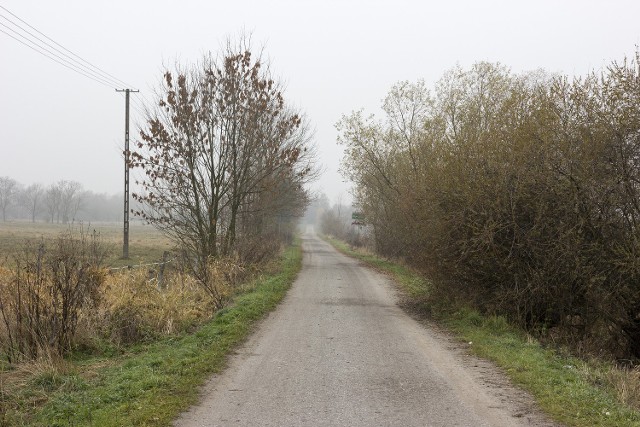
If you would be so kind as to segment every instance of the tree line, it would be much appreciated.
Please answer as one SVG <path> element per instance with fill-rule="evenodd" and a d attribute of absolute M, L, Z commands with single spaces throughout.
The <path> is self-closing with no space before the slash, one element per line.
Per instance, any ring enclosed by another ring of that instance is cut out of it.
<path fill-rule="evenodd" d="M 68 180 L 60 180 L 47 186 L 40 183 L 25 185 L 10 177 L 4 175 L 0 180 L 0 210 L 3 222 L 10 220 L 25 220 L 33 222 L 43 222 L 67 224 L 76 221 L 121 221 L 123 216 L 122 207 L 122 196 L 97 193 L 84 189 L 82 184 L 76 181 Z"/>
<path fill-rule="evenodd" d="M 341 171 L 355 183 L 355 198 L 370 227 L 375 248 L 382 255 L 402 258 L 432 279 L 435 298 L 471 305 L 486 313 L 504 315 L 533 332 L 590 352 L 605 352 L 621 358 L 640 357 L 640 83 L 639 53 L 632 60 L 611 63 L 605 70 L 574 78 L 538 71 L 516 75 L 501 64 L 480 62 L 467 69 L 456 67 L 444 74 L 431 91 L 423 81 L 396 83 L 383 101 L 384 118 L 380 119 L 360 111 L 344 116 L 337 125 L 346 152 Z"/>

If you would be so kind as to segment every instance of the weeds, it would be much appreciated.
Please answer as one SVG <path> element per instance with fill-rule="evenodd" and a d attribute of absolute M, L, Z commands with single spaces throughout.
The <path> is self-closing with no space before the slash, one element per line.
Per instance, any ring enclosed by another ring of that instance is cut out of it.
<path fill-rule="evenodd" d="M 611 367 L 607 372 L 606 378 L 607 380 L 615 390 L 619 400 L 640 410 L 640 367 L 637 366 L 633 368 L 625 368 Z"/>
<path fill-rule="evenodd" d="M 215 310 L 215 305 L 208 294 L 190 277 L 177 272 L 167 277 L 165 289 L 159 290 L 149 282 L 145 270 L 126 270 L 108 277 L 101 294 L 102 305 L 90 320 L 89 331 L 96 332 L 88 336 L 102 336 L 117 346 L 130 345 L 137 342 L 146 341 L 163 336 L 188 331 L 205 319 L 210 318 Z"/>
<path fill-rule="evenodd" d="M 71 350 L 74 336 L 76 333 L 81 310 L 94 308 L 98 304 L 99 290 L 105 278 L 105 272 L 101 267 L 105 254 L 98 235 L 94 234 L 89 235 L 81 228 L 76 237 L 70 230 L 62 234 L 54 241 L 41 241 L 35 246 L 31 241 L 15 258 L 15 271 L 2 275 L 0 287 L 0 318 L 2 325 L 0 332 L 0 344 L 7 359 L 10 363 L 55 355 L 59 356 Z"/>

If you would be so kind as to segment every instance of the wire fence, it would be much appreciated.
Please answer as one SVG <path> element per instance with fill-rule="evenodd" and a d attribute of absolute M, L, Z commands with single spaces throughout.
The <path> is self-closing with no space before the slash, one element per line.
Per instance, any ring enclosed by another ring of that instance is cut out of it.
<path fill-rule="evenodd" d="M 156 282 L 158 289 L 162 290 L 165 289 L 164 274 L 165 266 L 175 261 L 176 258 L 167 259 L 170 253 L 166 251 L 163 254 L 163 260 L 158 262 L 146 263 L 133 265 L 129 265 L 120 267 L 113 267 L 109 268 L 109 272 L 115 272 L 123 270 L 130 270 L 137 269 L 145 267 L 160 267 L 155 271 L 150 269 L 149 272 L 153 272 L 156 277 L 150 277 L 149 283 Z"/>
<path fill-rule="evenodd" d="M 162 261 L 151 263 L 138 264 L 119 267 L 113 267 L 109 268 L 109 271 L 117 271 L 127 269 L 134 269 L 151 266 L 165 265 L 170 263 L 174 261 L 175 259 L 176 258 L 165 261 Z"/>

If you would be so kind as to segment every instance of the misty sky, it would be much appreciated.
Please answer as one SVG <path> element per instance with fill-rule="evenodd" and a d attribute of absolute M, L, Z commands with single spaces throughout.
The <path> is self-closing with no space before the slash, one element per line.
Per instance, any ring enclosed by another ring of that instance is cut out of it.
<path fill-rule="evenodd" d="M 286 82 L 286 99 L 306 113 L 315 129 L 315 138 L 325 173 L 314 187 L 328 194 L 334 201 L 342 194 L 346 201 L 349 189 L 337 172 L 341 154 L 334 125 L 342 115 L 361 108 L 376 114 L 387 91 L 396 81 L 424 79 L 430 86 L 457 63 L 466 68 L 478 61 L 499 62 L 518 72 L 542 68 L 550 72 L 574 75 L 605 67 L 612 61 L 632 57 L 640 39 L 640 0 L 568 1 L 348 1 L 222 1 L 114 0 L 108 1 L 0 0 L 4 7 L 69 50 L 140 91 L 132 105 L 132 140 L 137 136 L 138 109 L 152 97 L 165 65 L 194 63 L 207 51 L 216 52 L 227 37 L 251 32 L 254 48 L 263 47 L 274 74 Z M 25 184 L 36 182 L 47 184 L 61 179 L 76 180 L 94 192 L 122 192 L 123 172 L 124 97 L 113 89 L 75 73 L 0 33 L 0 176 L 10 176 Z M 0 14 L 27 27 L 1 8 Z M 12 25 L 0 16 L 0 25 Z"/>

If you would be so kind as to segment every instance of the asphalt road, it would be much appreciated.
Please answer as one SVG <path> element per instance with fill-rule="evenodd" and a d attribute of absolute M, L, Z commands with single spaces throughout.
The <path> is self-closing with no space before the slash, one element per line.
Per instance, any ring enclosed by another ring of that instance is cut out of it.
<path fill-rule="evenodd" d="M 204 389 L 201 403 L 182 415 L 176 422 L 175 426 L 489 426 L 552 425 L 523 407 L 522 402 L 514 404 L 509 391 L 478 373 L 477 363 L 451 348 L 451 342 L 411 318 L 397 306 L 395 293 L 387 278 L 342 255 L 312 233 L 304 235 L 304 262 L 302 271 L 282 305 L 262 323 L 256 332 L 231 360 L 229 368 L 222 374 L 211 379 Z"/>

